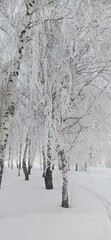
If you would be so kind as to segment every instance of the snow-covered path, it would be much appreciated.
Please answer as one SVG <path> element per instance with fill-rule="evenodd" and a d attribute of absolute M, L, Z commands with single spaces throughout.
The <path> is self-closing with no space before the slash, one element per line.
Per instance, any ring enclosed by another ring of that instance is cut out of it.
<path fill-rule="evenodd" d="M 88 193 L 92 195 L 94 197 L 99 201 L 100 207 L 103 207 L 103 210 L 106 211 L 107 216 L 109 219 L 110 222 L 111 220 L 111 193 L 110 189 L 111 181 L 111 170 L 109 169 L 104 169 L 100 168 L 99 171 L 96 169 L 92 168 L 89 172 L 82 173 L 78 172 L 75 176 L 73 173 L 73 185 L 79 186 L 82 191 L 84 190 Z M 93 210 L 94 212 L 94 209 Z"/>
<path fill-rule="evenodd" d="M 88 172 L 74 172 L 70 174 L 71 179 L 70 186 L 70 199 L 72 207 L 69 209 L 64 209 L 60 207 L 61 199 L 61 175 L 54 172 L 54 191 L 45 191 L 43 179 L 41 176 L 41 171 L 37 169 L 33 170 L 31 178 L 29 182 L 25 182 L 23 176 L 18 179 L 16 170 L 10 170 L 6 168 L 5 171 L 3 185 L 0 194 L 0 240 L 38 240 L 56 240 L 110 240 L 111 238 L 110 204 L 111 200 L 111 170 L 107 169 L 99 168 L 92 169 Z"/>

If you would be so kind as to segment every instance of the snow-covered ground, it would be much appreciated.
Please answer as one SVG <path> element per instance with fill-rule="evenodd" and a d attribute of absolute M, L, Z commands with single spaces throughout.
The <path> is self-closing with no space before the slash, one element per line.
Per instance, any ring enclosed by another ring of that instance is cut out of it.
<path fill-rule="evenodd" d="M 32 175 L 29 182 L 24 181 L 24 176 L 22 175 L 18 178 L 16 169 L 12 170 L 5 168 L 2 188 L 0 191 L 0 240 L 75 240 L 111 240 L 111 170 L 109 169 L 97 167 L 99 168 L 92 168 L 87 172 L 72 172 L 68 174 L 70 179 L 69 183 L 70 191 L 69 190 L 71 209 L 64 209 L 60 207 L 61 199 L 61 173 L 56 171 L 53 173 L 54 179 L 54 190 L 45 190 L 44 183 L 44 179 L 41 177 L 42 171 L 36 168 L 32 170 Z"/>

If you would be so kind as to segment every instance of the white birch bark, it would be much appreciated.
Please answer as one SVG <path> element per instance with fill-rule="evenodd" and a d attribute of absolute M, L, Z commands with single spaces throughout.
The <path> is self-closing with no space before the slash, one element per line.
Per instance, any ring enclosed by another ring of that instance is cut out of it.
<path fill-rule="evenodd" d="M 43 163 L 43 172 L 45 172 L 47 166 L 46 155 L 45 157 L 44 145 L 42 148 Z"/>
<path fill-rule="evenodd" d="M 57 148 L 59 159 L 60 157 L 62 168 L 62 178 L 63 182 L 62 189 L 62 201 L 61 206 L 65 208 L 69 208 L 69 204 L 68 193 L 68 166 L 66 157 L 64 151 L 64 149 L 61 149 L 59 145 Z"/>
<path fill-rule="evenodd" d="M 1 185 L 2 178 L 3 170 L 3 151 L 2 138 L 2 119 L 0 115 L 0 187 Z"/>
<path fill-rule="evenodd" d="M 1 186 L 3 170 L 3 161 L 4 163 L 3 156 L 4 150 L 6 146 L 7 140 L 9 135 L 11 123 L 14 115 L 15 105 L 15 95 L 17 76 L 18 78 L 20 67 L 20 62 L 22 57 L 22 53 L 27 35 L 27 33 L 30 27 L 31 19 L 33 12 L 34 12 L 35 0 L 27 0 L 26 5 L 27 6 L 27 10 L 25 18 L 23 30 L 21 32 L 19 36 L 17 48 L 16 52 L 15 57 L 13 60 L 12 69 L 11 73 L 10 73 L 7 85 L 6 95 L 5 102 L 5 110 L 2 123 L 1 124 L 0 129 L 2 129 L 2 134 L 0 131 L 1 136 L 0 137 L 0 186 Z"/>
<path fill-rule="evenodd" d="M 51 145 L 51 138 L 50 133 L 49 131 L 48 138 L 47 151 L 47 165 L 51 165 L 52 163 L 52 158 Z"/>
<path fill-rule="evenodd" d="M 9 147 L 9 152 L 8 163 L 8 167 L 10 167 L 11 159 L 11 144 Z"/>

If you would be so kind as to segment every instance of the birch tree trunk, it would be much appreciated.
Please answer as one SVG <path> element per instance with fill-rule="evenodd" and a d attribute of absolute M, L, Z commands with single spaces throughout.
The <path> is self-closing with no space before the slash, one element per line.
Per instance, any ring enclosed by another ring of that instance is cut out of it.
<path fill-rule="evenodd" d="M 0 189 L 1 187 L 2 178 L 3 170 L 3 150 L 2 137 L 2 131 L 3 133 L 2 124 L 2 110 L 0 113 Z M 0 110 L 1 110 L 1 109 L 0 108 Z"/>
<path fill-rule="evenodd" d="M 52 162 L 52 158 L 51 145 L 50 132 L 48 135 L 47 153 L 47 159 L 45 156 L 44 146 L 42 149 L 43 157 L 43 168 L 44 172 L 43 170 L 43 175 L 45 183 L 46 190 L 47 189 L 53 189 L 53 185 L 52 172 L 51 166 Z"/>
<path fill-rule="evenodd" d="M 25 175 L 25 180 L 29 180 L 29 175 L 27 166 L 26 161 L 27 154 L 28 148 L 28 135 L 26 138 L 25 150 L 24 151 L 23 161 L 22 165 L 23 163 L 23 171 Z"/>
<path fill-rule="evenodd" d="M 68 192 L 68 166 L 66 157 L 64 151 L 64 149 L 62 149 L 61 150 L 60 145 L 57 150 L 58 150 L 58 156 L 60 157 L 62 168 L 62 178 L 63 182 L 62 189 L 62 201 L 61 206 L 65 208 L 69 208 Z"/>
<path fill-rule="evenodd" d="M 13 167 L 14 163 L 13 165 L 13 154 L 11 142 L 10 143 L 10 150 L 9 148 L 10 154 L 9 152 L 10 156 L 11 169 L 13 169 L 14 165 Z"/>
<path fill-rule="evenodd" d="M 18 176 L 20 176 L 21 165 L 21 161 L 22 149 L 22 143 L 20 143 L 20 149 L 19 156 L 18 169 Z"/>
<path fill-rule="evenodd" d="M 29 139 L 28 148 L 28 173 L 30 176 L 32 167 L 31 158 L 31 139 Z"/>
<path fill-rule="evenodd" d="M 44 180 L 45 178 L 45 183 L 46 189 L 53 189 L 53 185 L 52 172 L 51 166 L 52 162 L 52 155 L 51 148 L 50 133 L 49 136 L 47 147 L 47 167 L 45 172 L 45 176 Z"/>
<path fill-rule="evenodd" d="M 62 192 L 62 202 L 61 206 L 65 208 L 69 208 L 68 192 L 68 179 L 67 164 L 67 160 L 63 149 L 61 152 L 62 169 L 62 177 L 63 181 Z"/>
<path fill-rule="evenodd" d="M 45 153 L 44 149 L 44 145 L 42 148 L 43 161 L 43 172 L 45 172 L 47 164 L 46 161 Z"/>
<path fill-rule="evenodd" d="M 51 147 L 51 143 L 50 134 L 49 137 L 47 147 L 47 165 L 51 165 L 52 161 L 52 156 Z"/>
<path fill-rule="evenodd" d="M 0 118 L 0 188 L 1 186 L 2 179 L 3 169 L 3 150 L 2 137 L 1 139 L 2 133 L 2 126 L 1 115 Z"/>
<path fill-rule="evenodd" d="M 8 168 L 10 168 L 11 158 L 11 144 L 10 142 L 9 151 L 8 164 Z"/>
<path fill-rule="evenodd" d="M 22 53 L 27 35 L 28 30 L 30 27 L 31 20 L 33 12 L 34 12 L 35 0 L 27 0 L 26 2 L 27 10 L 25 18 L 23 30 L 21 32 L 19 36 L 17 48 L 16 52 L 15 57 L 13 60 L 12 69 L 11 73 L 10 73 L 7 85 L 6 95 L 5 102 L 5 110 L 3 118 L 2 124 L 0 127 L 2 130 L 2 134 L 0 137 L 0 186 L 1 186 L 3 170 L 3 165 L 4 161 L 3 157 L 4 153 L 4 149 L 5 149 L 10 130 L 11 123 L 14 115 L 15 105 L 15 91 L 17 78 L 19 74 L 20 66 L 20 62 L 22 57 Z M 1 131 L 0 133 L 1 135 Z"/>

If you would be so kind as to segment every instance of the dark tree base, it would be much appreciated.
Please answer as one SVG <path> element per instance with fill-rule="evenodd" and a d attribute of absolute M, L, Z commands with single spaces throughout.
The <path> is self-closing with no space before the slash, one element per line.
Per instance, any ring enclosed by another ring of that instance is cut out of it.
<path fill-rule="evenodd" d="M 52 179 L 49 179 L 46 177 L 44 178 L 45 182 L 46 189 L 51 189 L 49 190 L 53 189 Z"/>
<path fill-rule="evenodd" d="M 11 169 L 13 169 L 13 165 L 11 165 Z"/>
<path fill-rule="evenodd" d="M 29 175 L 25 175 L 25 181 L 28 181 L 29 179 Z"/>
<path fill-rule="evenodd" d="M 44 179 L 45 181 L 45 185 L 46 189 L 50 189 L 49 190 L 53 189 L 52 175 L 52 171 L 50 169 L 50 165 L 47 169 L 45 174 L 43 174 Z"/>
<path fill-rule="evenodd" d="M 3 170 L 4 166 L 3 163 L 0 163 L 0 169 L 1 167 L 0 174 L 0 190 L 1 188 L 2 180 L 3 174 Z"/>
<path fill-rule="evenodd" d="M 66 201 L 62 201 L 61 207 L 65 208 L 69 208 L 69 204 L 67 200 Z"/>
<path fill-rule="evenodd" d="M 23 162 L 23 170 L 25 177 L 25 181 L 28 181 L 29 180 L 29 176 L 26 164 L 27 163 Z"/>

